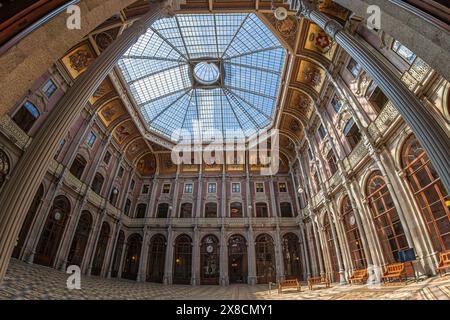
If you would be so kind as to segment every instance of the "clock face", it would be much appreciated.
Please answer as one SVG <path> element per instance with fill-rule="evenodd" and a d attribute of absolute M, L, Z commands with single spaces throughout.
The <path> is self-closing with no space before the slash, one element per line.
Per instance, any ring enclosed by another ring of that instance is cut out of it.
<path fill-rule="evenodd" d="M 212 253 L 214 249 L 212 245 L 208 245 L 206 249 L 206 250 L 208 253 Z"/>
<path fill-rule="evenodd" d="M 54 213 L 54 219 L 57 221 L 59 221 L 62 217 L 61 213 L 57 211 L 57 212 Z"/>

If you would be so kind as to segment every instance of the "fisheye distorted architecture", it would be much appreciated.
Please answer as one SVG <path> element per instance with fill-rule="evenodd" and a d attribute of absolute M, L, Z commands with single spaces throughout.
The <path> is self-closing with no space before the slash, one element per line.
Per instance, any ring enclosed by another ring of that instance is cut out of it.
<path fill-rule="evenodd" d="M 316 1 L 292 0 L 187 0 L 181 1 L 81 0 L 77 1 L 1 1 L 0 32 L 0 298 L 14 298 L 9 288 L 18 279 L 37 283 L 45 276 L 58 284 L 69 266 L 78 266 L 91 292 L 73 298 L 118 298 L 95 290 L 97 282 L 111 287 L 136 286 L 136 298 L 171 297 L 163 288 L 176 286 L 180 298 L 187 286 L 208 286 L 210 298 L 218 298 L 223 289 L 238 284 L 246 298 L 267 298 L 267 288 L 309 287 L 311 294 L 290 292 L 288 298 L 370 298 L 449 299 L 450 248 L 450 66 L 450 9 L 447 1 L 327 0 Z M 373 285 L 389 288 L 376 294 L 365 290 Z M 421 292 L 428 286 L 439 289 Z"/>

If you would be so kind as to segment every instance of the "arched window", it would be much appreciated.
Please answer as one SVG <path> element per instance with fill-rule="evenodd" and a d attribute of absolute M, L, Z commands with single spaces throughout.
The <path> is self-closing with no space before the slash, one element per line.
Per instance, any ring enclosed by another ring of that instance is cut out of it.
<path fill-rule="evenodd" d="M 57 196 L 55 199 L 48 215 L 38 243 L 37 249 L 34 261 L 35 263 L 47 266 L 52 266 L 60 243 L 71 208 L 69 200 L 64 196 Z"/>
<path fill-rule="evenodd" d="M 450 250 L 450 208 L 444 203 L 450 199 L 449 195 L 435 169 L 421 145 L 415 137 L 411 136 L 406 142 L 403 148 L 402 157 L 402 164 L 408 181 L 418 206 L 426 223 L 429 234 L 434 246 L 435 250 L 440 251 Z"/>
<path fill-rule="evenodd" d="M 265 234 L 260 234 L 256 239 L 255 244 L 256 262 L 257 282 L 262 283 L 275 282 L 276 274 L 276 269 L 274 248 L 273 239 L 269 235 Z"/>
<path fill-rule="evenodd" d="M 85 159 L 80 155 L 77 155 L 72 164 L 70 168 L 70 171 L 74 177 L 75 176 L 77 179 L 81 179 L 87 163 Z"/>
<path fill-rule="evenodd" d="M 118 189 L 115 187 L 114 187 L 111 192 L 109 199 L 110 204 L 114 206 L 116 206 L 116 205 L 118 198 L 119 193 L 119 189 Z"/>
<path fill-rule="evenodd" d="M 15 114 L 12 119 L 26 134 L 30 130 L 40 115 L 39 111 L 35 105 L 28 101 L 27 100 Z"/>
<path fill-rule="evenodd" d="M 341 209 L 341 214 L 343 218 L 344 229 L 345 231 L 348 244 L 349 247 L 354 269 L 361 269 L 366 268 L 367 265 L 364 250 L 362 245 L 361 236 L 356 222 L 356 218 L 348 196 L 345 196 L 342 202 Z"/>
<path fill-rule="evenodd" d="M 337 163 L 336 158 L 334 154 L 333 150 L 330 150 L 327 155 L 326 158 L 326 159 L 328 166 L 330 174 L 330 176 L 334 175 L 334 174 L 337 170 Z"/>
<path fill-rule="evenodd" d="M 94 275 L 100 275 L 102 270 L 104 261 L 109 238 L 110 236 L 110 227 L 108 223 L 107 222 L 103 222 L 97 244 L 96 249 L 94 253 L 94 259 L 92 265 L 91 274 Z"/>
<path fill-rule="evenodd" d="M 158 205 L 157 214 L 157 218 L 166 218 L 168 217 L 169 205 L 170 204 L 165 203 L 161 203 Z"/>
<path fill-rule="evenodd" d="M 44 188 L 41 184 L 38 190 L 33 199 L 33 201 L 28 211 L 27 215 L 23 224 L 20 231 L 17 243 L 14 249 L 12 257 L 19 258 L 22 250 L 25 244 L 26 237 L 27 237 L 31 230 L 31 227 L 38 211 L 44 195 Z"/>
<path fill-rule="evenodd" d="M 69 253 L 67 260 L 69 265 L 76 265 L 81 266 L 85 251 L 87 243 L 91 229 L 92 223 L 92 219 L 91 214 L 87 211 L 83 211 L 80 217 L 76 231 L 70 248 Z"/>
<path fill-rule="evenodd" d="M 228 245 L 228 253 L 229 273 L 230 283 L 246 283 L 247 281 L 248 264 L 247 257 L 247 245 L 244 237 L 240 235 L 233 235 L 229 238 Z"/>
<path fill-rule="evenodd" d="M 340 279 L 339 271 L 338 260 L 335 247 L 335 241 L 331 228 L 330 222 L 328 218 L 328 214 L 326 213 L 325 213 L 324 224 L 324 228 L 326 240 L 327 245 L 329 253 L 331 265 L 332 271 L 331 269 L 332 275 L 331 273 L 332 280 L 337 283 Z"/>
<path fill-rule="evenodd" d="M 292 207 L 290 203 L 288 202 L 283 202 L 281 203 L 280 204 L 280 209 L 281 217 L 293 217 L 292 211 Z"/>
<path fill-rule="evenodd" d="M 294 233 L 289 233 L 283 236 L 283 250 L 284 268 L 286 279 L 295 279 L 302 280 L 302 272 L 300 256 L 300 247 L 299 238 Z"/>
<path fill-rule="evenodd" d="M 208 218 L 216 218 L 217 216 L 217 203 L 206 203 L 205 208 L 205 217 Z"/>
<path fill-rule="evenodd" d="M 191 218 L 192 216 L 192 204 L 190 203 L 184 203 L 181 205 L 180 214 L 180 218 Z"/>
<path fill-rule="evenodd" d="M 230 204 L 230 217 L 233 218 L 242 218 L 243 216 L 242 208 L 242 204 L 238 202 L 234 202 Z"/>
<path fill-rule="evenodd" d="M 117 277 L 118 276 L 121 260 L 124 245 L 125 241 L 125 235 L 123 231 L 121 230 L 118 237 L 114 254 L 113 265 L 111 272 L 111 276 L 113 277 Z"/>
<path fill-rule="evenodd" d="M 367 196 L 368 206 L 371 212 L 383 250 L 384 256 L 388 263 L 393 263 L 399 260 L 398 251 L 409 248 L 406 238 L 403 227 L 384 179 L 379 172 L 374 172 L 369 179 L 366 190 Z"/>
<path fill-rule="evenodd" d="M 104 178 L 100 173 L 96 173 L 95 177 L 94 178 L 91 186 L 92 190 L 98 194 L 100 194 L 104 183 Z"/>
<path fill-rule="evenodd" d="M 192 241 L 190 237 L 186 235 L 179 235 L 175 241 L 174 256 L 173 284 L 190 284 L 191 280 L 192 254 Z"/>
<path fill-rule="evenodd" d="M 256 203 L 255 207 L 256 211 L 256 217 L 268 217 L 268 211 L 267 204 L 265 203 Z"/>
<path fill-rule="evenodd" d="M 354 149 L 361 139 L 362 137 L 360 132 L 358 128 L 353 119 L 352 117 L 347 123 L 344 128 L 343 132 L 349 144 L 351 149 Z"/>
<path fill-rule="evenodd" d="M 201 284 L 219 284 L 220 270 L 219 265 L 220 267 L 219 240 L 213 235 L 208 235 L 203 238 L 201 245 L 201 252 L 200 250 L 201 258 Z"/>
<path fill-rule="evenodd" d="M 131 203 L 132 204 L 130 199 L 127 199 L 125 203 L 124 210 L 124 214 L 127 216 L 129 216 L 130 211 L 131 207 Z"/>
<path fill-rule="evenodd" d="M 135 217 L 138 218 L 145 218 L 147 207 L 147 205 L 143 203 L 141 203 L 137 205 L 136 213 Z"/>
<path fill-rule="evenodd" d="M 141 252 L 142 244 L 142 237 L 138 234 L 133 234 L 129 236 L 127 243 L 126 251 L 123 268 L 122 277 L 131 280 L 137 280 L 140 256 Z"/>
<path fill-rule="evenodd" d="M 0 149 L 0 190 L 6 179 L 6 177 L 9 173 L 10 167 L 10 163 L 8 158 L 6 154 L 3 150 Z"/>
<path fill-rule="evenodd" d="M 163 281 L 165 261 L 166 247 L 166 243 L 165 239 L 163 235 L 157 234 L 152 237 L 150 242 L 148 258 L 147 277 L 147 281 L 151 282 L 162 283 Z"/>

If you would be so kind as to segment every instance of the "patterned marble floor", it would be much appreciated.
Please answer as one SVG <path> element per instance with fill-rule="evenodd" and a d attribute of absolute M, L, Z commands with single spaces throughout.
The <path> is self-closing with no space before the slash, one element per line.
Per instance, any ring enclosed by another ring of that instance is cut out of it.
<path fill-rule="evenodd" d="M 414 299 L 427 300 L 431 299 L 450 300 L 450 277 L 437 277 L 426 279 L 418 283 L 412 282 L 406 285 L 400 284 L 384 285 L 370 288 L 364 285 L 332 285 L 329 289 L 319 288 L 310 291 L 303 285 L 300 293 L 294 290 L 286 291 L 281 295 L 275 290 L 269 291 L 268 285 L 258 285 L 254 286 L 242 285 L 231 285 L 226 287 L 214 286 L 194 286 L 179 285 L 165 286 L 160 284 L 146 283 L 139 283 L 132 281 L 114 279 L 110 280 L 96 277 L 81 277 L 81 290 L 68 290 L 66 284 L 68 275 L 53 269 L 35 265 L 30 265 L 16 260 L 12 260 L 5 279 L 0 286 L 0 299 L 19 300 L 27 299 L 38 300 L 67 299 L 102 299 L 125 300 L 129 299 L 198 300 L 208 299 L 219 300 L 233 300 L 276 299 L 299 300 L 304 299 L 345 300 L 400 299 L 398 300 Z"/>

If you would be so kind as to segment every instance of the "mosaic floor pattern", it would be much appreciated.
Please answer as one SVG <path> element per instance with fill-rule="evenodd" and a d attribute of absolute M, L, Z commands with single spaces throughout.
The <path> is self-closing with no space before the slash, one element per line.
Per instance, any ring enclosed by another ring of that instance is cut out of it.
<path fill-rule="evenodd" d="M 81 290 L 68 290 L 66 284 L 68 275 L 53 269 L 35 265 L 31 265 L 12 259 L 5 279 L 0 286 L 0 299 L 21 300 L 86 299 L 111 299 L 116 300 L 139 299 L 157 299 L 201 300 L 205 299 L 226 300 L 280 299 L 287 300 L 315 299 L 332 300 L 369 300 L 373 299 L 388 300 L 398 299 L 403 300 L 417 299 L 422 300 L 450 300 L 450 276 L 429 278 L 419 282 L 410 282 L 406 284 L 394 284 L 372 287 L 368 287 L 364 285 L 341 285 L 335 284 L 327 289 L 319 287 L 310 292 L 303 284 L 301 292 L 294 290 L 287 290 L 279 295 L 275 289 L 269 290 L 268 285 L 262 285 L 250 286 L 246 285 L 214 286 L 196 286 L 178 285 L 166 286 L 161 284 L 147 283 L 140 283 L 132 281 L 83 276 L 81 280 Z"/>

